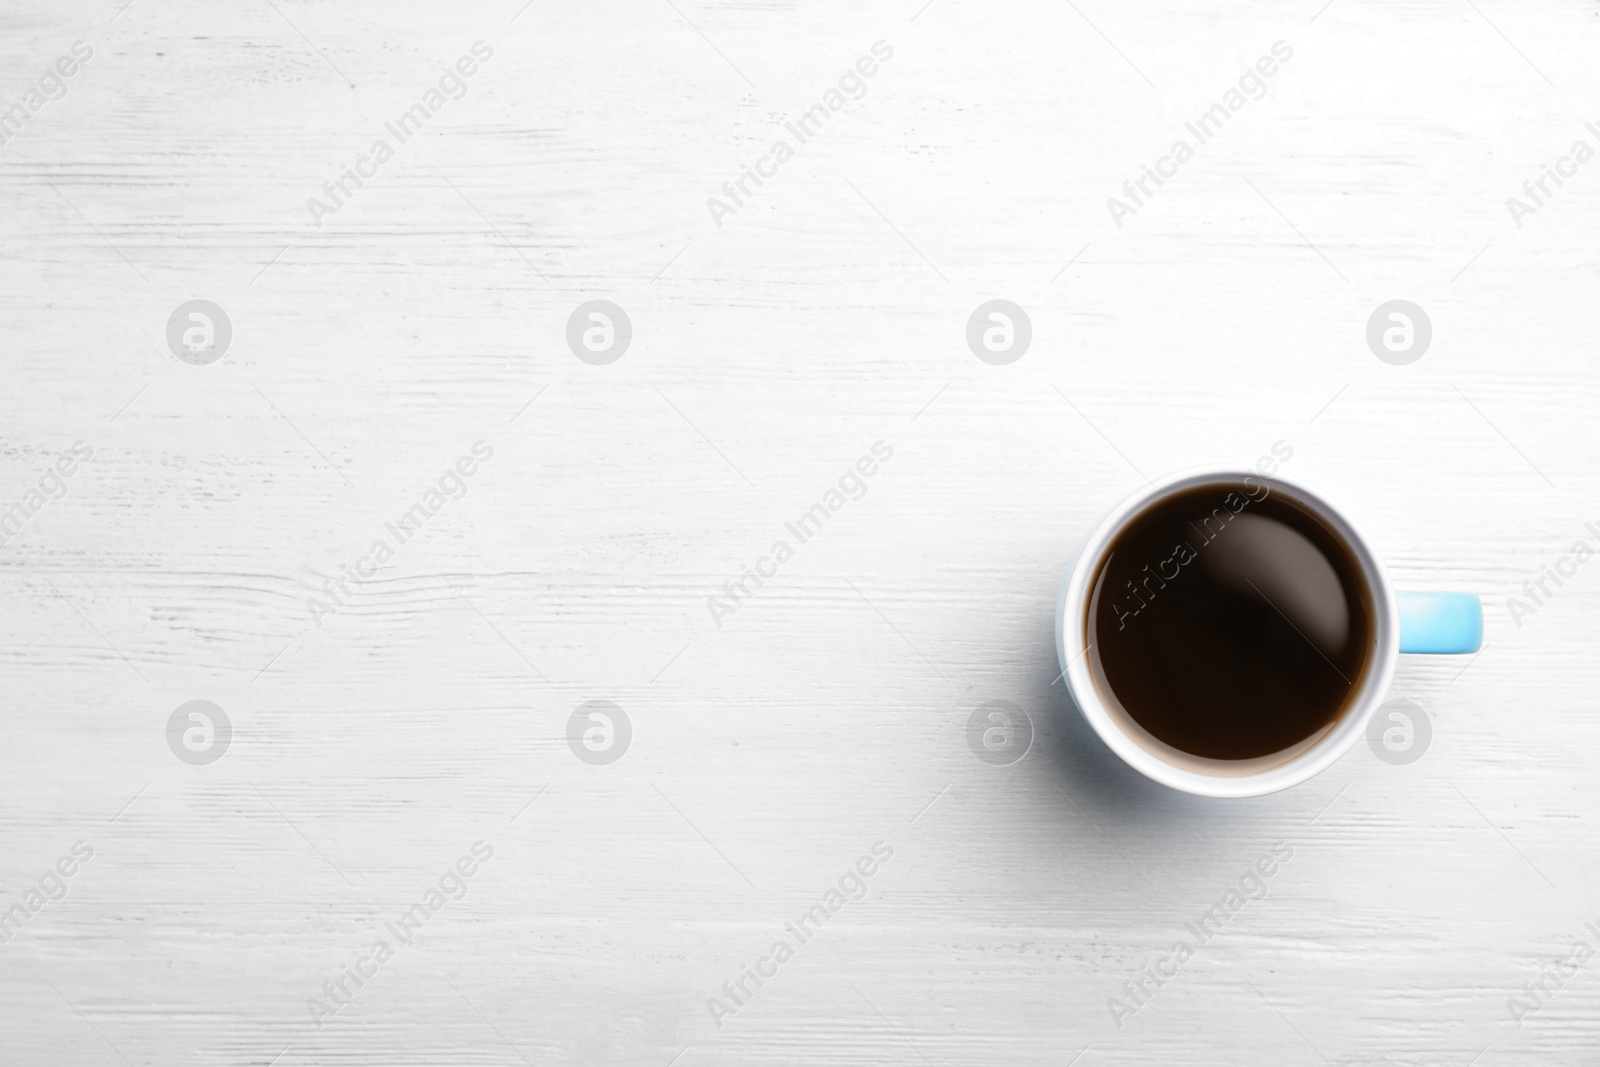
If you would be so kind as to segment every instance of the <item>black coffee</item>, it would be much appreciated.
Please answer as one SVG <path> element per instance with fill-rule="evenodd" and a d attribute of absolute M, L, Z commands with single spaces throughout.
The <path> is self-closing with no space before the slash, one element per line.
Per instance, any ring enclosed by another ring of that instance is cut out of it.
<path fill-rule="evenodd" d="M 1092 669 L 1134 720 L 1158 740 L 1205 759 L 1236 760 L 1267 756 L 1298 744 L 1335 723 L 1359 688 L 1372 648 L 1373 607 L 1358 562 L 1346 545 L 1324 522 L 1264 481 L 1252 480 L 1190 489 L 1161 500 L 1133 518 L 1110 545 L 1093 583 L 1086 621 Z"/>

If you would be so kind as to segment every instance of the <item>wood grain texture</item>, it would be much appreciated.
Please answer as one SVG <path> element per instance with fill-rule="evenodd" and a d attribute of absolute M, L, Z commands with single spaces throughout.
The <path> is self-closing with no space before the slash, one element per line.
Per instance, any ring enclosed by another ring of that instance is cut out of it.
<path fill-rule="evenodd" d="M 81 440 L 95 453 L 0 551 L 2 914 L 81 840 L 94 854 L 0 951 L 4 1064 L 641 1064 L 1586 1064 L 1600 1063 L 1600 962 L 1586 962 L 1517 1026 L 1507 1004 L 1600 920 L 1594 889 L 1600 563 L 1581 567 L 1534 615 L 1513 621 L 1505 605 L 1600 520 L 1594 352 L 1600 163 L 1587 163 L 1517 227 L 1505 203 L 1600 119 L 1593 4 L 1336 0 L 1332 4 L 614 3 L 65 0 L 0 14 L 0 109 L 22 99 L 78 40 L 94 54 L 0 149 L 0 512 Z M 1347 504 L 1388 559 L 1397 587 L 1476 589 L 1488 607 L 1488 647 L 1477 660 L 1406 658 L 1393 689 L 1428 712 L 1434 737 L 1422 760 L 1391 767 L 1362 745 L 1321 778 L 1273 798 L 1217 803 L 1168 793 L 1114 761 L 1054 684 L 1053 597 L 1073 547 L 1095 517 L 1148 476 L 1208 460 L 1251 462 L 1280 440 L 1295 450 L 1286 469 Z M 1254 99 L 1119 228 L 1106 206 L 1279 40 L 1294 50 Z M 716 1020 L 706 1006 L 879 840 L 895 855 L 736 1015 Z M 1294 858 L 1120 1028 L 1107 1006 L 1280 840 Z M 880 440 L 894 457 L 720 627 L 706 606 Z M 720 227 L 706 205 L 881 40 L 894 55 Z M 320 227 L 306 206 L 480 40 L 494 55 Z M 494 456 L 330 618 L 307 607 L 480 440 Z M 1365 347 L 1368 314 L 1395 297 L 1427 309 L 1435 338 L 1420 362 L 1390 367 Z M 1033 347 L 1008 367 L 980 363 L 963 336 L 972 308 L 998 297 L 1027 309 Z M 626 308 L 635 336 L 618 363 L 591 367 L 566 347 L 567 316 L 597 297 Z M 224 359 L 192 367 L 167 349 L 167 317 L 193 297 L 224 307 L 235 332 Z M 990 699 L 1016 702 L 1036 729 L 1025 759 L 991 767 L 968 749 L 967 718 Z M 214 700 L 235 728 L 223 759 L 192 767 L 167 746 L 168 717 L 189 699 Z M 633 727 L 623 759 L 590 766 L 568 748 L 568 717 L 587 700 L 615 701 Z M 494 856 L 403 946 L 385 931 L 480 840 Z M 307 1004 L 382 937 L 397 951 L 319 1028 Z"/>

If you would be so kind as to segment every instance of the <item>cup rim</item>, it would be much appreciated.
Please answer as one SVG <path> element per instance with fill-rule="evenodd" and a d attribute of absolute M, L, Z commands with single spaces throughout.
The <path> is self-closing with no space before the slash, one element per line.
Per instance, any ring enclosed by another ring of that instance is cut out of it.
<path fill-rule="evenodd" d="M 1200 796 L 1230 798 L 1260 796 L 1300 784 L 1336 763 L 1364 733 L 1391 682 L 1398 656 L 1399 622 L 1396 598 L 1376 549 L 1350 516 L 1321 493 L 1297 479 L 1277 474 L 1269 476 L 1249 467 L 1207 466 L 1185 469 L 1150 482 L 1114 505 L 1085 535 L 1063 581 L 1057 607 L 1057 652 L 1062 674 L 1077 707 L 1104 743 L 1123 761 L 1147 777 L 1175 789 Z M 1102 702 L 1090 668 L 1084 613 L 1092 581 L 1107 546 L 1134 516 L 1156 501 L 1181 490 L 1224 481 L 1241 481 L 1247 477 L 1258 479 L 1312 510 L 1344 540 L 1356 559 L 1373 600 L 1374 618 L 1372 659 L 1364 675 L 1357 700 L 1329 733 L 1306 750 L 1277 765 L 1259 771 L 1234 774 L 1215 774 L 1173 764 L 1131 736 Z"/>

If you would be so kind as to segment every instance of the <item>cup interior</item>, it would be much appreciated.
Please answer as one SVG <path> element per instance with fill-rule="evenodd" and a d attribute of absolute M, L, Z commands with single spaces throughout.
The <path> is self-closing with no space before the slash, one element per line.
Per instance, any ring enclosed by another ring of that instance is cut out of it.
<path fill-rule="evenodd" d="M 1380 559 L 1352 520 L 1327 499 L 1305 485 L 1280 476 L 1266 477 L 1250 469 L 1214 468 L 1180 473 L 1150 484 L 1114 507 L 1085 537 L 1063 583 L 1057 614 L 1058 653 L 1066 682 L 1081 712 L 1108 746 L 1135 769 L 1168 786 L 1199 795 L 1223 797 L 1255 796 L 1286 788 L 1310 778 L 1340 758 L 1362 734 L 1390 682 L 1398 649 L 1398 618 L 1395 600 Z M 1117 535 L 1148 508 L 1174 494 L 1214 485 L 1237 485 L 1247 478 L 1290 500 L 1325 526 L 1357 562 L 1366 610 L 1370 611 L 1369 641 L 1360 675 L 1337 718 L 1322 730 L 1285 749 L 1258 758 L 1238 760 L 1210 759 L 1178 749 L 1149 733 L 1123 707 L 1103 675 L 1090 640 L 1090 606 L 1094 582 Z"/>

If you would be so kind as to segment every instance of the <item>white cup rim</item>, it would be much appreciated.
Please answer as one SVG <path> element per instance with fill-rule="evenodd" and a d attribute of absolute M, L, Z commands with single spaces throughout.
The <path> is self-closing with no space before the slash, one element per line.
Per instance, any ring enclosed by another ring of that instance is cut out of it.
<path fill-rule="evenodd" d="M 1057 606 L 1057 646 L 1059 665 L 1074 702 L 1099 737 L 1125 762 L 1149 778 L 1175 789 L 1200 796 L 1234 798 L 1264 795 L 1303 783 L 1340 759 L 1364 733 L 1391 682 L 1399 650 L 1398 605 L 1380 556 L 1352 518 L 1324 495 L 1296 479 L 1243 467 L 1209 466 L 1181 471 L 1151 482 L 1117 504 L 1089 530 L 1074 557 L 1062 585 Z M 1247 477 L 1263 483 L 1313 511 L 1343 539 L 1356 558 L 1371 595 L 1374 613 L 1371 656 L 1355 701 L 1330 732 L 1306 750 L 1276 765 L 1245 773 L 1232 773 L 1204 771 L 1170 761 L 1130 734 L 1121 721 L 1106 706 L 1098 690 L 1089 664 L 1085 612 L 1092 583 L 1105 549 L 1133 517 L 1154 502 L 1182 490 L 1222 482 L 1241 482 Z"/>

